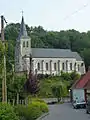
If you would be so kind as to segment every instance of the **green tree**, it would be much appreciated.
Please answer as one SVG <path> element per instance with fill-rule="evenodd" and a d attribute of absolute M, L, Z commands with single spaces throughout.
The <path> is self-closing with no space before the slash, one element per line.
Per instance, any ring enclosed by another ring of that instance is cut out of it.
<path fill-rule="evenodd" d="M 76 80 L 80 79 L 81 75 L 80 77 L 80 73 L 79 75 L 78 73 L 74 71 L 75 72 L 71 72 L 70 74 L 71 78 L 72 81 L 76 81 Z"/>
<path fill-rule="evenodd" d="M 8 99 L 15 99 L 17 102 L 18 105 L 20 99 L 24 99 L 25 97 L 24 86 L 25 80 L 25 76 L 18 76 L 14 74 L 13 76 L 13 74 L 9 74 L 7 77 L 8 81 L 7 81 L 8 95 Z"/>
<path fill-rule="evenodd" d="M 81 55 L 84 59 L 87 71 L 88 69 L 88 68 L 90 65 L 90 48 L 85 48 L 82 52 L 81 50 Z"/>
<path fill-rule="evenodd" d="M 5 39 L 8 40 L 14 40 L 15 41 L 18 36 L 18 35 L 20 28 L 20 24 L 18 23 L 16 24 L 12 23 L 8 25 L 5 27 Z"/>
<path fill-rule="evenodd" d="M 51 89 L 52 87 L 52 92 L 55 98 L 56 97 L 58 101 L 59 103 L 61 99 L 61 98 L 65 96 L 66 94 L 67 96 L 67 90 L 65 84 L 64 86 L 62 82 L 61 84 L 56 84 L 52 85 Z"/>
<path fill-rule="evenodd" d="M 62 79 L 67 81 L 71 81 L 72 79 L 70 75 L 70 73 L 61 72 L 61 77 Z"/>

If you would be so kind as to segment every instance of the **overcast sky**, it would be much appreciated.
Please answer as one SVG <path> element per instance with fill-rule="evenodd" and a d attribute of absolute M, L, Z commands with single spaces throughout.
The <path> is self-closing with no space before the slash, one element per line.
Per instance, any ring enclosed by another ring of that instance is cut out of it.
<path fill-rule="evenodd" d="M 23 9 L 24 13 L 25 23 L 29 25 L 30 26 L 37 26 L 39 25 L 44 27 L 44 29 L 49 30 L 56 30 L 61 31 L 59 30 L 75 29 L 82 32 L 90 30 L 90 0 L 0 0 L 0 14 L 3 14 L 8 22 L 8 23 L 15 22 L 13 23 L 20 22 L 21 22 L 21 16 L 22 16 L 21 12 Z"/>

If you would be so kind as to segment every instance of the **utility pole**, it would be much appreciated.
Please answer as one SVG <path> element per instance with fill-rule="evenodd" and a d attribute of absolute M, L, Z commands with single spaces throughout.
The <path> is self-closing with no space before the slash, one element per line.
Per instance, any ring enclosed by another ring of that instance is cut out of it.
<path fill-rule="evenodd" d="M 2 102 L 7 102 L 7 91 L 6 78 L 6 51 L 4 51 L 4 55 L 3 60 L 3 74 L 2 87 Z M 4 32 L 4 20 L 5 22 L 4 16 L 1 16 L 1 38 L 4 48 L 4 50 L 6 49 L 5 45 Z"/>
<path fill-rule="evenodd" d="M 13 76 L 13 83 L 14 81 L 14 70 L 15 72 L 14 68 L 14 64 L 12 64 L 12 68 Z"/>

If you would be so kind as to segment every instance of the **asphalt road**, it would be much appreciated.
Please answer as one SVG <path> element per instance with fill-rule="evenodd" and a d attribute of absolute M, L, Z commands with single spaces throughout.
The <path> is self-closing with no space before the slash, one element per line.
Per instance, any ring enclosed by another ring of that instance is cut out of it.
<path fill-rule="evenodd" d="M 72 108 L 71 104 L 67 103 L 59 105 L 51 105 L 49 106 L 50 114 L 41 120 L 90 120 L 90 115 L 87 115 L 85 109 L 77 109 L 77 110 Z"/>

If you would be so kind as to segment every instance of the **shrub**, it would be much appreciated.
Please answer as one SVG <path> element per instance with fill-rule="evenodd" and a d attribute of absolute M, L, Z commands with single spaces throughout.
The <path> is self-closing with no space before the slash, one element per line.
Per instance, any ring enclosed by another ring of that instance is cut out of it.
<path fill-rule="evenodd" d="M 67 73 L 61 72 L 61 77 L 62 79 L 67 81 L 71 81 L 72 79 L 70 75 L 70 73 Z"/>
<path fill-rule="evenodd" d="M 73 83 L 74 82 L 79 79 L 80 79 L 80 74 L 79 74 L 74 71 L 74 73 L 73 71 L 70 75 L 72 79 Z"/>
<path fill-rule="evenodd" d="M 48 108 L 46 103 L 40 102 L 32 102 L 32 103 L 26 106 L 22 105 L 20 105 L 16 106 L 16 111 L 18 111 L 19 115 L 23 118 L 25 118 L 25 120 L 34 120 L 41 116 L 42 114 L 48 112 Z"/>
<path fill-rule="evenodd" d="M 45 103 L 45 101 L 41 99 L 37 98 L 32 98 L 32 101 L 35 102 Z"/>
<path fill-rule="evenodd" d="M 48 108 L 47 104 L 42 102 L 41 104 L 40 102 L 40 108 L 43 113 L 47 113 L 48 112 Z"/>
<path fill-rule="evenodd" d="M 14 111 L 14 108 L 9 104 L 4 103 L 0 103 L 0 120 L 19 120 L 19 118 Z"/>

